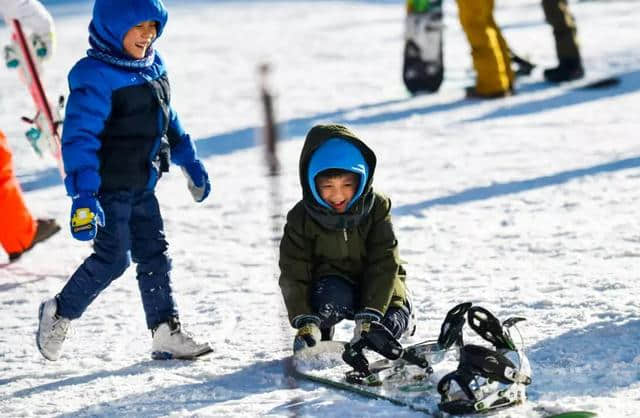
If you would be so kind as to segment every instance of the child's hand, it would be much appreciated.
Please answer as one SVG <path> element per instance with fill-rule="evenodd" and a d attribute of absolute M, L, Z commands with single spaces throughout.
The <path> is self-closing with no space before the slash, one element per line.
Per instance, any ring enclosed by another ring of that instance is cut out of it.
<path fill-rule="evenodd" d="M 86 241 L 94 239 L 97 232 L 98 225 L 102 227 L 105 225 L 105 217 L 104 212 L 100 204 L 95 195 L 85 193 L 81 193 L 73 198 L 71 213 L 71 219 L 70 223 L 72 236 L 77 240 Z"/>
<path fill-rule="evenodd" d="M 202 202 L 209 194 L 211 190 L 211 186 L 207 172 L 204 166 L 200 160 L 195 160 L 194 162 L 187 164 L 182 167 L 183 172 L 188 181 L 188 188 L 193 197 L 196 202 Z"/>
<path fill-rule="evenodd" d="M 317 342 L 321 340 L 321 333 L 319 328 L 320 318 L 313 315 L 307 315 L 302 319 L 295 324 L 298 328 L 298 331 L 294 339 L 293 351 L 296 352 L 302 349 L 315 346 Z"/>

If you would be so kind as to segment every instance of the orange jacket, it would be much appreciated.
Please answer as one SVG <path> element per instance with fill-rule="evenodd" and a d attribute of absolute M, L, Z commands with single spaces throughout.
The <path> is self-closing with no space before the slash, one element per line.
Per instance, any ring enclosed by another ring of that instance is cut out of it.
<path fill-rule="evenodd" d="M 30 247 L 33 241 L 36 230 L 36 222 L 26 206 L 21 189 L 13 171 L 11 151 L 9 150 L 7 139 L 0 130 L 0 244 L 7 253 L 19 253 Z"/>

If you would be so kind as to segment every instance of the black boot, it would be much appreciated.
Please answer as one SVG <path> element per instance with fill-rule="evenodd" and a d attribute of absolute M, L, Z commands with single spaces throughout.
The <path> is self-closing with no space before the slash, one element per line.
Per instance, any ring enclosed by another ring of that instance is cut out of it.
<path fill-rule="evenodd" d="M 37 219 L 37 226 L 35 235 L 32 242 L 29 247 L 25 248 L 22 252 L 9 253 L 9 259 L 11 263 L 16 260 L 22 256 L 22 254 L 32 249 L 34 245 L 47 239 L 59 231 L 61 228 L 54 219 Z"/>
<path fill-rule="evenodd" d="M 580 57 L 571 59 L 565 58 L 559 60 L 559 64 L 557 67 L 544 70 L 544 79 L 553 83 L 557 83 L 579 79 L 584 77 L 584 71 Z"/>

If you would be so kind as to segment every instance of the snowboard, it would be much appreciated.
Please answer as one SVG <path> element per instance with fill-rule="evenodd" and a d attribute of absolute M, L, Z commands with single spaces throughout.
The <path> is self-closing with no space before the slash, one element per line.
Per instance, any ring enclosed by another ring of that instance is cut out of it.
<path fill-rule="evenodd" d="M 427 92 L 431 93 L 438 91 L 444 77 L 443 52 L 443 25 L 442 0 L 407 0 L 407 14 L 405 24 L 405 38 L 403 62 L 403 80 L 406 87 L 412 94 Z"/>
<path fill-rule="evenodd" d="M 28 88 L 36 108 L 36 113 L 33 118 L 23 117 L 22 120 L 30 124 L 31 128 L 24 134 L 38 155 L 43 156 L 42 145 L 43 140 L 56 161 L 61 177 L 65 177 L 61 154 L 61 144 L 59 130 L 62 120 L 60 113 L 62 105 L 62 98 L 57 106 L 52 106 L 46 95 L 39 73 L 39 69 L 31 46 L 26 37 L 19 20 L 13 19 L 11 23 L 13 31 L 12 40 L 18 56 L 20 77 Z"/>
<path fill-rule="evenodd" d="M 300 350 L 294 354 L 293 360 L 294 372 L 297 377 L 330 387 L 354 393 L 366 397 L 386 401 L 434 416 L 442 416 L 438 406 L 440 399 L 437 389 L 439 379 L 457 366 L 456 350 L 445 350 L 428 353 L 431 360 L 429 370 L 408 363 L 402 359 L 389 360 L 372 351 L 366 351 L 367 358 L 373 360 L 368 367 L 376 377 L 376 382 L 372 384 L 352 383 L 349 378 L 352 368 L 344 362 L 342 357 L 346 342 L 332 341 L 320 341 L 315 346 Z M 426 342 L 404 348 L 408 350 L 421 346 L 430 347 L 435 346 L 434 342 Z M 418 355 L 423 355 L 417 350 Z"/>

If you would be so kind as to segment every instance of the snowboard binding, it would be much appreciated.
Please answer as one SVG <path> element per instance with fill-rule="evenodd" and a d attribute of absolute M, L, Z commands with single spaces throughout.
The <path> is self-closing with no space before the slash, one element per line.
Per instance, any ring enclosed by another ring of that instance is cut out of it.
<path fill-rule="evenodd" d="M 523 349 L 516 346 L 510 334 L 510 329 L 525 318 L 517 317 L 509 318 L 501 324 L 497 318 L 487 310 L 478 306 L 471 307 L 469 302 L 467 309 L 467 319 L 471 328 L 493 346 L 496 350 L 473 344 L 460 345 L 460 359 L 457 369 L 444 376 L 438 383 L 438 391 L 441 396 L 440 409 L 445 412 L 458 415 L 480 413 L 520 403 L 526 399 L 525 387 L 531 383 L 531 369 Z M 457 324 L 464 323 L 464 318 L 460 319 L 460 313 L 456 312 L 458 320 Z M 462 342 L 462 325 L 460 325 L 460 342 Z"/>
<path fill-rule="evenodd" d="M 424 377 L 433 374 L 433 370 L 431 366 L 443 360 L 447 351 L 455 344 L 459 347 L 463 346 L 462 329 L 465 323 L 465 316 L 472 305 L 468 302 L 457 305 L 449 311 L 441 327 L 441 331 L 437 341 L 426 341 L 404 348 L 383 324 L 379 322 L 373 322 L 369 331 L 363 334 L 361 339 L 352 344 L 346 344 L 342 359 L 354 369 L 346 374 L 346 378 L 349 383 L 363 384 L 371 386 L 382 385 L 378 375 L 381 371 L 394 368 L 396 373 L 401 373 L 401 369 L 408 365 L 416 366 L 424 370 Z M 369 349 L 383 356 L 385 358 L 371 364 L 363 353 L 364 349 Z"/>
<path fill-rule="evenodd" d="M 463 338 L 462 329 L 465 323 L 465 315 L 471 307 L 473 303 L 468 302 L 457 305 L 448 312 L 443 322 L 438 340 L 439 346 L 445 351 L 455 344 L 459 346 L 463 346 Z"/>
<path fill-rule="evenodd" d="M 433 371 L 424 355 L 424 346 L 420 354 L 420 347 L 411 347 L 405 350 L 399 342 L 384 325 L 379 322 L 372 322 L 370 329 L 368 332 L 362 334 L 362 338 L 352 344 L 350 343 L 345 344 L 345 349 L 342 355 L 342 359 L 354 369 L 346 374 L 346 378 L 349 383 L 365 384 L 371 386 L 376 386 L 382 383 L 377 375 L 380 371 L 391 367 L 390 362 L 388 367 L 381 367 L 379 363 L 372 371 L 368 360 L 363 352 L 365 348 L 376 352 L 389 360 L 393 361 L 401 359 L 406 363 L 414 365 L 424 369 L 430 375 Z"/>

